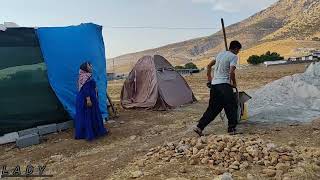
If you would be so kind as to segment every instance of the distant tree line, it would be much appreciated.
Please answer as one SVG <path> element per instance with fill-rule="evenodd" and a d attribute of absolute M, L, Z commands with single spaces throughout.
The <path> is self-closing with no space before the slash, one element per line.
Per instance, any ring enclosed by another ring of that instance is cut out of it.
<path fill-rule="evenodd" d="M 198 68 L 194 63 L 190 62 L 191 63 L 188 63 L 183 66 L 175 66 L 175 69 L 194 69 L 198 70 Z"/>
<path fill-rule="evenodd" d="M 313 37 L 312 40 L 315 41 L 320 41 L 320 37 Z"/>
<path fill-rule="evenodd" d="M 248 58 L 247 62 L 250 64 L 256 65 L 262 63 L 266 61 L 275 61 L 282 60 L 285 58 L 279 54 L 275 52 L 273 52 L 267 51 L 266 53 L 259 56 L 260 55 L 253 55 Z"/>

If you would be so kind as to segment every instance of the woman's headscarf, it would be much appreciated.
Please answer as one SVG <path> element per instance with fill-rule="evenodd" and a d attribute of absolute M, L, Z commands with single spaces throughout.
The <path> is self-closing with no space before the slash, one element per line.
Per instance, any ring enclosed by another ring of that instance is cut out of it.
<path fill-rule="evenodd" d="M 88 62 L 86 62 L 84 63 L 80 66 L 79 74 L 78 85 L 79 92 L 80 91 L 82 87 L 87 81 L 91 79 L 92 75 L 92 73 L 90 71 L 88 66 L 91 64 Z"/>

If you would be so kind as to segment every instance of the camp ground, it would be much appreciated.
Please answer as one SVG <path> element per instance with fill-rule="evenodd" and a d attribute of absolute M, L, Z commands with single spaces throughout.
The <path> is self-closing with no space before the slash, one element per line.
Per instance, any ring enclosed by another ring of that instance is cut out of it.
<path fill-rule="evenodd" d="M 194 162 L 185 157 L 179 158 L 172 157 L 169 161 L 167 156 L 161 155 L 164 160 L 156 160 L 157 148 L 164 146 L 168 148 L 167 144 L 172 142 L 175 149 L 178 144 L 177 140 L 188 138 L 199 138 L 192 133 L 188 131 L 202 114 L 207 105 L 208 95 L 204 72 L 185 78 L 198 101 L 197 103 L 190 104 L 167 111 L 159 111 L 135 109 L 122 109 L 119 101 L 124 80 L 108 82 L 108 91 L 117 108 L 119 115 L 118 119 L 111 119 L 105 125 L 110 128 L 111 134 L 92 143 L 74 140 L 72 129 L 55 134 L 46 135 L 40 144 L 20 149 L 15 147 L 15 144 L 1 145 L 1 160 L 12 167 L 15 162 L 23 162 L 32 156 L 31 161 L 33 165 L 47 163 L 47 174 L 54 174 L 57 179 L 68 177 L 70 173 L 80 175 L 89 179 L 93 177 L 101 177 L 119 179 L 130 179 L 138 174 L 141 178 L 184 177 L 211 177 L 213 173 L 220 174 L 218 170 L 213 171 L 209 166 L 198 161 Z M 244 121 L 241 125 L 243 134 L 236 138 L 246 138 L 267 139 L 264 143 L 274 146 L 286 147 L 291 143 L 290 149 L 298 150 L 305 147 L 310 148 L 302 151 L 311 156 L 317 157 L 317 148 L 312 148 L 320 145 L 317 138 L 311 138 L 319 132 L 319 121 L 305 124 L 297 121 L 277 122 L 268 123 L 260 117 L 262 122 L 257 122 L 251 119 Z M 249 90 L 260 88 L 284 76 L 289 76 L 296 72 L 303 73 L 307 68 L 302 64 L 294 65 L 277 66 L 267 67 L 255 67 L 239 70 L 239 89 L 248 92 L 252 97 L 256 98 Z M 209 137 L 212 133 L 214 138 L 225 137 L 225 122 L 217 120 L 205 132 Z M 299 168 L 293 172 L 287 172 L 297 174 L 301 177 L 316 173 L 315 169 L 306 170 L 302 175 Z M 232 173 L 241 176 L 247 176 L 247 172 L 251 167 L 244 171 L 236 171 Z M 95 174 L 90 174 L 94 166 Z M 252 75 L 256 78 L 248 81 Z M 248 142 L 256 142 L 251 139 L 247 139 Z M 301 162 L 308 162 L 306 159 Z M 156 163 L 158 167 L 154 169 Z"/>

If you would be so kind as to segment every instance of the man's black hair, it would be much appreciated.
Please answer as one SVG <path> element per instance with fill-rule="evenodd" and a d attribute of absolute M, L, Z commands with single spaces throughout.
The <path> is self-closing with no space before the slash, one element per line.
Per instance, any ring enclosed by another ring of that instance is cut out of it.
<path fill-rule="evenodd" d="M 230 44 L 229 48 L 230 50 L 241 49 L 242 47 L 241 43 L 238 41 L 232 41 Z"/>

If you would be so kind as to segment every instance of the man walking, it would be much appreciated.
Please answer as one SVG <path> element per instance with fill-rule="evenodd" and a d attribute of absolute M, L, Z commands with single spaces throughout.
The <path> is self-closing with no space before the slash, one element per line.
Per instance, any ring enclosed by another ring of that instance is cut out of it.
<path fill-rule="evenodd" d="M 217 55 L 216 60 L 212 60 L 207 67 L 207 75 L 210 87 L 210 96 L 209 105 L 206 111 L 198 123 L 194 130 L 199 136 L 203 136 L 202 132 L 207 125 L 214 120 L 219 113 L 224 109 L 228 120 L 228 133 L 233 135 L 236 133 L 237 117 L 237 108 L 236 98 L 233 92 L 233 87 L 237 87 L 235 72 L 238 59 L 237 55 L 242 47 L 239 41 L 232 41 L 229 46 L 229 50 L 221 52 Z M 214 65 L 214 76 L 212 79 L 211 70 Z"/>

